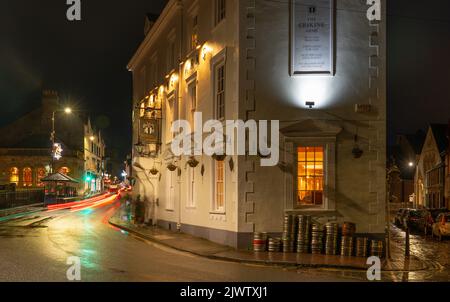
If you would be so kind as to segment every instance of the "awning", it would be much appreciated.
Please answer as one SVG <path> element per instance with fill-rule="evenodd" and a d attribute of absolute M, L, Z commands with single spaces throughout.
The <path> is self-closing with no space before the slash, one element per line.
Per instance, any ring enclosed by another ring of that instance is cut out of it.
<path fill-rule="evenodd" d="M 57 173 L 50 175 L 42 179 L 41 178 L 41 182 L 67 182 L 74 183 L 78 183 L 80 182 L 75 179 L 70 177 L 70 176 L 60 173 Z"/>

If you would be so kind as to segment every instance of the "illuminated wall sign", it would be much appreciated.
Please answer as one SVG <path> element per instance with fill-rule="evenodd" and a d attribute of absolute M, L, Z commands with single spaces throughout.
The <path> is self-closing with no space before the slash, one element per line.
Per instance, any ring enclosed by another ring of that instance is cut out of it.
<path fill-rule="evenodd" d="M 139 135 L 140 139 L 143 144 L 153 144 L 158 143 L 159 139 L 159 122 L 157 119 L 151 118 L 142 117 L 140 120 L 140 128 Z"/>
<path fill-rule="evenodd" d="M 334 13 L 335 7 L 334 0 L 291 0 L 291 75 L 317 74 L 334 75 Z"/>

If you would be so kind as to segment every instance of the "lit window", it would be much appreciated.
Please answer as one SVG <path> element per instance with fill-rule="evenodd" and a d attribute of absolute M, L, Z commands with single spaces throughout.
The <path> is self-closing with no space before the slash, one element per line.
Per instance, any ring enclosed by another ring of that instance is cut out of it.
<path fill-rule="evenodd" d="M 10 183 L 18 185 L 19 183 L 19 169 L 16 167 L 14 167 L 10 169 Z"/>
<path fill-rule="evenodd" d="M 221 21 L 225 19 L 226 15 L 226 0 L 216 0 L 215 10 L 215 21 L 216 25 L 220 23 Z"/>
<path fill-rule="evenodd" d="M 222 161 L 215 161 L 215 192 L 214 209 L 212 210 L 219 212 L 223 212 L 225 209 L 225 175 L 224 162 Z"/>
<path fill-rule="evenodd" d="M 39 187 L 43 187 L 44 185 L 45 184 L 41 181 L 46 175 L 46 170 L 43 168 L 38 168 L 37 173 L 37 186 Z"/>
<path fill-rule="evenodd" d="M 32 169 L 30 168 L 24 168 L 23 173 L 23 186 L 26 187 L 32 187 L 33 185 L 33 180 Z"/>
<path fill-rule="evenodd" d="M 216 94 L 216 117 L 219 121 L 220 120 L 225 118 L 225 64 L 223 63 L 217 66 L 215 75 L 216 79 L 216 88 L 215 86 Z"/>
<path fill-rule="evenodd" d="M 192 18 L 192 29 L 190 45 L 190 49 L 193 50 L 198 46 L 198 17 L 197 15 Z"/>
<path fill-rule="evenodd" d="M 324 168 L 324 147 L 299 147 L 297 152 L 298 156 L 298 205 L 323 205 Z"/>

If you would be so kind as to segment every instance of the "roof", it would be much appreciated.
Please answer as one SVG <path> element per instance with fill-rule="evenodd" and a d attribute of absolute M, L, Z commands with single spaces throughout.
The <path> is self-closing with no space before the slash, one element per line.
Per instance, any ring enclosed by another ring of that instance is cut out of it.
<path fill-rule="evenodd" d="M 12 146 L 10 147 L 15 148 L 46 148 L 51 149 L 50 134 L 46 135 L 40 134 L 34 134 L 30 136 L 28 136 L 18 142 Z"/>
<path fill-rule="evenodd" d="M 46 177 L 41 180 L 43 182 L 66 182 L 79 183 L 78 181 L 73 178 L 70 177 L 70 176 L 60 173 L 56 173 Z"/>
<path fill-rule="evenodd" d="M 405 139 L 406 138 L 416 154 L 420 154 L 422 150 L 426 138 L 426 134 L 422 132 L 418 132 L 415 134 L 409 134 L 405 135 Z"/>
<path fill-rule="evenodd" d="M 439 152 L 440 153 L 442 153 L 446 151 L 448 147 L 449 143 L 448 135 L 449 133 L 449 125 L 447 124 L 431 124 L 430 127 L 433 133 Z"/>

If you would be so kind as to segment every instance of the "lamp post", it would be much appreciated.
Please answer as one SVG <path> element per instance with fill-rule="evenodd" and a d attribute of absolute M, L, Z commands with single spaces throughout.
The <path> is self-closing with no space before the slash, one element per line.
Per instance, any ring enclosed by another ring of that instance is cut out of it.
<path fill-rule="evenodd" d="M 401 172 L 397 166 L 394 161 L 393 165 L 387 170 L 387 186 L 386 215 L 386 250 L 386 255 L 388 260 L 391 260 L 391 241 L 390 222 L 391 218 L 390 217 L 390 205 L 391 189 L 393 184 L 399 179 Z"/>
<path fill-rule="evenodd" d="M 55 148 L 56 131 L 55 130 L 55 117 L 57 112 L 63 112 L 68 115 L 69 115 L 72 113 L 72 109 L 69 107 L 67 107 L 63 110 L 54 110 L 52 113 L 52 129 L 51 134 L 52 150 L 51 159 L 52 157 L 51 166 L 51 174 L 55 173 L 54 172 L 54 160 L 55 158 L 53 152 L 53 148 Z"/>

